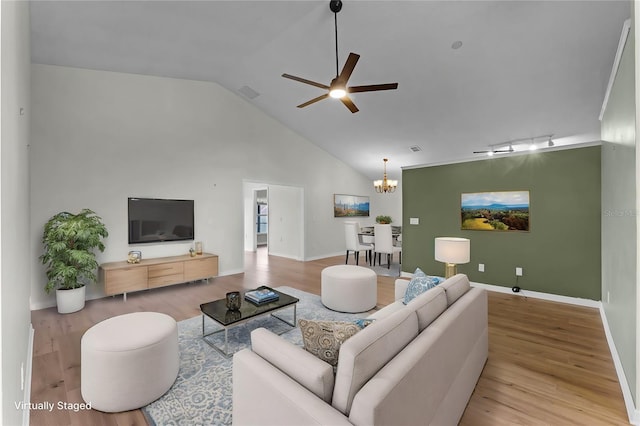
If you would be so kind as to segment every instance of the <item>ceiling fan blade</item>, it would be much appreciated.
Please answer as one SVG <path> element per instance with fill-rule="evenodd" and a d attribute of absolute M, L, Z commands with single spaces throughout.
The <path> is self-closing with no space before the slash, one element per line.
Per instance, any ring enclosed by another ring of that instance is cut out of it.
<path fill-rule="evenodd" d="M 297 106 L 299 108 L 303 108 L 307 106 L 317 102 L 321 100 L 325 99 L 330 96 L 329 95 L 328 93 L 322 95 L 308 101 L 304 103 Z"/>
<path fill-rule="evenodd" d="M 390 90 L 394 90 L 398 88 L 398 83 L 391 83 L 387 84 L 368 85 L 348 87 L 346 92 L 350 93 L 367 92 L 371 91 Z"/>
<path fill-rule="evenodd" d="M 359 111 L 359 110 L 353 102 L 349 97 L 345 95 L 341 98 L 340 99 L 343 104 L 353 113 L 355 113 Z"/>
<path fill-rule="evenodd" d="M 360 55 L 354 53 L 350 53 L 344 66 L 337 79 L 339 81 L 346 85 L 348 80 L 350 77 L 359 59 Z"/>
<path fill-rule="evenodd" d="M 309 80 L 291 75 L 284 73 L 286 74 L 282 74 L 282 77 L 294 80 L 303 83 L 307 84 L 324 89 L 329 90 L 329 86 Z"/>

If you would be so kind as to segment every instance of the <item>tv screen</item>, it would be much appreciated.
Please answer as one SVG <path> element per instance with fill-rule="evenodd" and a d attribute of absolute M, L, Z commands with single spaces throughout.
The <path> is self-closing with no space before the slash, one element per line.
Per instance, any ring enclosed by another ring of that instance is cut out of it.
<path fill-rule="evenodd" d="M 194 200 L 186 200 L 154 199 L 144 198 L 128 198 L 128 240 L 129 244 L 190 240 L 194 240 Z"/>

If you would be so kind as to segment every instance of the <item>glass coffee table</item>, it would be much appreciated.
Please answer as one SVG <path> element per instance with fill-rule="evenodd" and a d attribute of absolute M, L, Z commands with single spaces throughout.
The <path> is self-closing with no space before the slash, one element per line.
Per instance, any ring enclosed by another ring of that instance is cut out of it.
<path fill-rule="evenodd" d="M 226 298 L 199 305 L 202 313 L 202 337 L 205 342 L 224 356 L 228 358 L 232 356 L 234 352 L 229 352 L 228 335 L 229 329 L 255 318 L 268 314 L 290 326 L 295 328 L 296 320 L 296 305 L 299 299 L 284 293 L 271 289 L 271 290 L 279 295 L 278 300 L 257 305 L 247 300 L 243 299 L 239 310 L 235 311 L 228 310 L 226 306 Z M 205 318 L 207 317 L 211 319 L 223 328 L 209 333 L 205 333 Z M 293 322 L 290 322 L 283 318 L 275 314 L 274 312 L 293 307 Z M 224 348 L 220 347 L 206 337 L 224 332 Z"/>

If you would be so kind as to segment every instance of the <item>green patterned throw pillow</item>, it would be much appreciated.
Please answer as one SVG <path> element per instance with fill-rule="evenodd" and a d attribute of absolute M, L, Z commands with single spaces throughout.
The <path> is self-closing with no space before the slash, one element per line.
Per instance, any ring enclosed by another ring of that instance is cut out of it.
<path fill-rule="evenodd" d="M 322 360 L 333 366 L 337 365 L 340 346 L 346 340 L 361 330 L 360 326 L 353 322 L 331 321 L 317 321 L 301 319 L 298 322 L 302 335 L 305 349 Z"/>

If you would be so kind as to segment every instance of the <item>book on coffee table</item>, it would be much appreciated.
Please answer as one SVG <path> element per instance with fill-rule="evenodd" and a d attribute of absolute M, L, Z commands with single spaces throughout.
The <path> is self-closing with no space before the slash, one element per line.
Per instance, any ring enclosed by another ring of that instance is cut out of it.
<path fill-rule="evenodd" d="M 279 298 L 278 294 L 274 292 L 274 291 L 267 287 L 261 287 L 259 288 L 245 293 L 245 299 L 253 303 L 257 304 L 261 304 L 270 302 L 278 300 Z"/>

